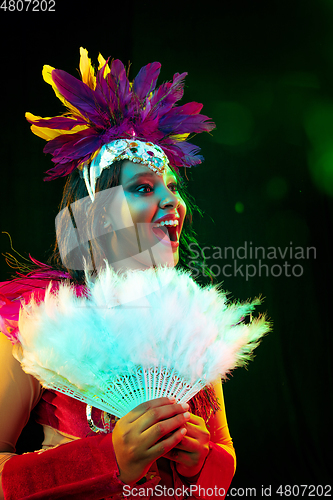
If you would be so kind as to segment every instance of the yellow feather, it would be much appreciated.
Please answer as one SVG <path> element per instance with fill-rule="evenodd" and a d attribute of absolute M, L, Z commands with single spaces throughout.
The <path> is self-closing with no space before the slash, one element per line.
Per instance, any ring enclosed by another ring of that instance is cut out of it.
<path fill-rule="evenodd" d="M 186 133 L 182 134 L 178 134 L 170 136 L 170 138 L 180 141 L 185 141 L 190 134 L 189 133 Z"/>
<path fill-rule="evenodd" d="M 54 69 L 54 68 L 48 65 L 44 65 L 43 67 L 42 74 L 44 81 L 50 85 L 51 85 L 56 95 L 61 101 L 64 105 L 66 102 L 62 95 L 58 91 L 52 78 L 52 72 Z"/>
<path fill-rule="evenodd" d="M 71 106 L 61 94 L 58 90 L 52 78 L 52 72 L 54 68 L 48 65 L 44 65 L 42 73 L 44 81 L 50 85 L 51 85 L 56 95 L 62 103 L 66 106 Z"/>
<path fill-rule="evenodd" d="M 33 113 L 27 112 L 26 111 L 25 116 L 27 120 L 32 122 L 36 122 L 40 120 L 50 120 L 54 118 L 55 117 L 42 117 L 31 114 Z M 75 121 L 76 121 L 75 117 L 73 117 L 66 115 L 59 115 L 61 116 L 56 116 L 56 118 L 60 118 L 65 117 L 70 120 Z M 90 127 L 87 125 L 76 125 L 74 128 L 78 130 L 78 127 L 83 130 L 84 129 Z M 62 133 L 73 133 L 70 131 L 65 131 Z"/>
<path fill-rule="evenodd" d="M 66 131 L 58 129 L 53 129 L 46 127 L 40 127 L 32 123 L 31 127 L 31 131 L 36 135 L 48 141 L 51 140 L 60 135 L 67 134 L 73 134 L 82 130 L 89 128 L 89 125 L 77 125 L 71 130 Z M 25 115 L 28 120 L 33 122 L 42 119 L 47 120 L 52 118 L 48 118 L 50 117 L 43 118 L 32 114 L 28 112 Z"/>
<path fill-rule="evenodd" d="M 99 153 L 101 148 L 98 148 L 95 152 L 94 151 L 90 157 L 89 162 L 91 162 Z"/>
<path fill-rule="evenodd" d="M 68 134 L 73 134 L 80 131 L 81 130 L 88 128 L 88 126 L 78 126 L 69 131 L 65 131 L 57 129 L 51 129 L 44 127 L 37 127 L 36 125 L 32 125 L 31 127 L 31 131 L 36 135 L 46 140 L 47 141 L 51 140 L 61 135 Z"/>
<path fill-rule="evenodd" d="M 26 111 L 25 116 L 28 121 L 37 121 L 44 118 L 37 116 L 36 116 L 29 112 L 27 112 Z"/>
<path fill-rule="evenodd" d="M 36 136 L 40 137 L 45 140 L 48 141 L 53 139 L 61 134 L 59 130 L 44 128 L 38 127 L 35 125 L 31 125 L 31 130 Z"/>
<path fill-rule="evenodd" d="M 50 85 L 51 85 L 55 93 L 58 98 L 71 112 L 74 116 L 78 116 L 84 119 L 86 119 L 78 110 L 78 109 L 69 103 L 61 94 L 58 90 L 52 78 L 52 72 L 54 68 L 48 65 L 44 65 L 42 73 L 44 81 Z"/>
<path fill-rule="evenodd" d="M 99 153 L 101 149 L 102 148 L 98 148 L 95 152 L 93 152 L 87 161 L 80 161 L 77 167 L 79 170 L 83 170 L 83 169 L 85 165 L 89 165 L 92 161 Z"/>
<path fill-rule="evenodd" d="M 105 65 L 106 61 L 104 57 L 99 53 L 98 58 L 99 65 L 98 70 L 99 70 Z M 103 78 L 104 77 L 105 79 L 109 72 L 110 74 L 110 69 L 109 65 L 106 65 L 104 72 Z"/>
<path fill-rule="evenodd" d="M 31 114 L 33 113 L 27 112 L 26 111 L 25 116 L 28 121 L 36 122 L 40 120 L 50 120 L 54 118 L 54 117 L 42 117 Z M 66 118 L 71 120 L 76 121 L 74 117 L 69 116 L 65 116 Z M 60 115 L 58 116 L 55 117 L 57 118 L 63 117 Z"/>
<path fill-rule="evenodd" d="M 88 51 L 80 46 L 80 61 L 79 65 L 81 76 L 83 83 L 87 84 L 90 88 L 94 90 L 96 86 L 96 79 L 94 70 L 91 63 L 91 59 L 89 58 L 88 57 Z"/>

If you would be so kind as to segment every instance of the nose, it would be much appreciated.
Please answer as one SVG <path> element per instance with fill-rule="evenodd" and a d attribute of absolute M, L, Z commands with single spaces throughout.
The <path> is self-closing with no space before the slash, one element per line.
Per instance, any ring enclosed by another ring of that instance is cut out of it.
<path fill-rule="evenodd" d="M 180 204 L 180 197 L 178 191 L 175 193 L 170 189 L 169 188 L 166 182 L 164 182 L 160 184 L 158 192 L 160 199 L 158 204 L 160 208 L 170 207 L 173 208 L 177 208 Z"/>
<path fill-rule="evenodd" d="M 175 208 L 179 207 L 180 203 L 178 196 L 169 191 L 161 198 L 161 199 L 159 203 L 160 208 L 164 208 L 169 207 Z"/>

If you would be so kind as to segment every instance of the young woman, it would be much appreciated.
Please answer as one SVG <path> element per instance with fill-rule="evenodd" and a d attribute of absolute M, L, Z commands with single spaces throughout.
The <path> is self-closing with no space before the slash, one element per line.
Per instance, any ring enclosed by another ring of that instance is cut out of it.
<path fill-rule="evenodd" d="M 83 298 L 87 292 L 86 278 L 94 282 L 110 266 L 121 274 L 129 270 L 157 269 L 160 264 L 173 267 L 186 260 L 191 233 L 190 226 L 192 204 L 178 172 L 179 167 L 201 163 L 196 147 L 185 141 L 189 134 L 211 129 L 215 126 L 199 113 L 202 106 L 196 103 L 174 106 L 183 94 L 184 75 L 175 74 L 173 82 L 167 82 L 155 90 L 160 64 L 154 63 L 142 68 L 131 85 L 121 61 L 112 61 L 111 65 L 100 56 L 100 66 L 96 77 L 85 50 L 81 49 L 80 67 L 82 82 L 62 71 L 44 66 L 44 78 L 67 107 L 67 115 L 45 120 L 27 113 L 34 133 L 48 140 L 45 151 L 51 153 L 56 166 L 49 172 L 50 178 L 69 174 L 57 220 L 57 242 L 50 266 L 36 263 L 36 270 L 11 282 L 3 283 L 1 289 L 0 381 L 0 460 L 2 475 L 0 499 L 70 498 L 74 499 L 133 498 L 187 498 L 224 498 L 233 476 L 235 467 L 235 455 L 227 424 L 220 379 L 187 402 L 179 405 L 173 397 L 163 397 L 140 404 L 117 421 L 113 417 L 108 423 L 105 413 L 94 408 L 88 426 L 85 404 L 61 392 L 43 389 L 35 377 L 29 374 L 22 349 L 25 323 L 24 312 L 19 316 L 21 302 L 48 303 L 50 295 L 56 295 L 65 282 L 71 282 L 71 295 Z M 36 420 L 44 427 L 44 440 L 42 450 L 22 455 L 15 455 L 16 442 L 33 409 Z M 10 340 L 14 343 L 14 359 Z"/>

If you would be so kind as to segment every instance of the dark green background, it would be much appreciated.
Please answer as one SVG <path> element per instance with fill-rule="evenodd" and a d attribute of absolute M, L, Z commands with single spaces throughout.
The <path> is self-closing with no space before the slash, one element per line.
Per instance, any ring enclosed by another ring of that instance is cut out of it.
<path fill-rule="evenodd" d="M 214 119 L 218 128 L 212 133 L 196 137 L 194 142 L 201 145 L 206 162 L 192 171 L 190 188 L 206 216 L 195 220 L 200 242 L 210 247 L 244 246 L 281 247 L 316 247 L 316 258 L 300 260 L 288 257 L 264 262 L 269 265 L 303 265 L 303 276 L 256 276 L 247 280 L 243 276 L 217 277 L 234 298 L 245 299 L 261 294 L 266 297 L 261 311 L 267 311 L 275 328 L 258 349 L 255 361 L 246 369 L 237 370 L 224 387 L 228 419 L 238 458 L 238 465 L 233 487 L 257 487 L 257 497 L 261 497 L 261 486 L 272 485 L 272 492 L 280 485 L 325 484 L 330 482 L 329 466 L 332 417 L 331 326 L 332 308 L 330 243 L 332 231 L 333 158 L 333 0 L 182 2 L 120 2 L 121 7 L 112 2 L 87 2 L 56 0 L 56 12 L 0 12 L 1 46 L 1 230 L 10 232 L 15 250 L 44 261 L 54 238 L 54 222 L 64 180 L 43 183 L 43 174 L 52 164 L 43 153 L 44 141 L 32 135 L 24 118 L 25 110 L 42 117 L 62 113 L 62 106 L 40 74 L 44 63 L 76 74 L 79 62 L 79 46 L 86 47 L 95 62 L 99 53 L 132 62 L 131 77 L 145 64 L 157 60 L 162 63 L 160 82 L 171 79 L 175 72 L 188 71 L 184 103 L 193 100 L 205 103 L 203 112 Z M 1 252 L 10 251 L 8 236 L 0 235 Z M 234 261 L 210 258 L 207 263 L 222 267 Z M 5 263 L 1 261 L 1 280 L 9 278 Z M 237 263 L 258 266 L 258 260 L 248 258 Z M 242 203 L 243 211 L 236 211 L 236 203 Z"/>

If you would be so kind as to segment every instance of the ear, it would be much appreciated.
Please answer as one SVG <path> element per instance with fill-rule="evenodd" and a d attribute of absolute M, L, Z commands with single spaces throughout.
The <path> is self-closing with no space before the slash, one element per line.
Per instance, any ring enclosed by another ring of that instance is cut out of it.
<path fill-rule="evenodd" d="M 111 221 L 109 217 L 107 216 L 104 217 L 103 227 L 106 228 L 110 226 L 111 225 Z"/>
<path fill-rule="evenodd" d="M 111 224 L 111 220 L 110 216 L 107 212 L 105 206 L 102 211 L 102 217 L 103 227 L 104 229 L 108 228 Z"/>

